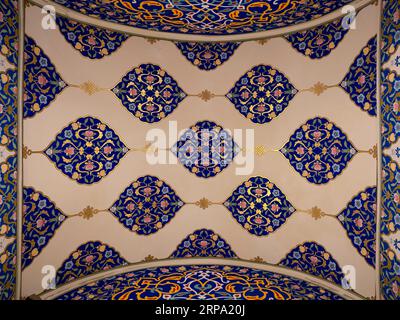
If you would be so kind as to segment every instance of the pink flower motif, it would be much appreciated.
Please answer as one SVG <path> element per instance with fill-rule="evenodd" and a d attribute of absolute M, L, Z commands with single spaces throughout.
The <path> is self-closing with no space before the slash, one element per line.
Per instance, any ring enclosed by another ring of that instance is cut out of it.
<path fill-rule="evenodd" d="M 153 220 L 149 215 L 145 215 L 147 216 L 144 216 L 143 221 L 145 223 L 149 223 L 153 221 Z"/>
<path fill-rule="evenodd" d="M 4 15 L 1 11 L 0 14 L 0 22 L 4 22 Z"/>
<path fill-rule="evenodd" d="M 256 195 L 262 195 L 263 194 L 263 190 L 259 188 L 258 187 L 255 191 Z"/>
<path fill-rule="evenodd" d="M 260 224 L 264 221 L 259 217 L 258 217 L 254 219 L 254 221 L 256 224 Z"/>
<path fill-rule="evenodd" d="M 276 212 L 280 209 L 279 205 L 275 204 L 272 204 L 271 206 L 271 210 L 274 212 Z"/>
<path fill-rule="evenodd" d="M 400 199 L 399 193 L 395 193 L 394 196 L 394 202 L 397 204 L 399 204 L 399 199 L 400 201 L 399 197 Z"/>
<path fill-rule="evenodd" d="M 132 212 L 135 208 L 135 204 L 132 202 L 130 202 L 126 207 L 128 211 Z"/>
<path fill-rule="evenodd" d="M 112 153 L 113 149 L 111 146 L 105 146 L 103 150 L 104 153 L 108 155 L 108 154 Z"/>
<path fill-rule="evenodd" d="M 297 154 L 302 155 L 305 153 L 304 147 L 299 146 L 296 150 Z"/>
<path fill-rule="evenodd" d="M 393 293 L 397 296 L 399 293 L 399 289 L 398 285 L 396 281 L 394 281 L 392 285 L 392 289 Z"/>
<path fill-rule="evenodd" d="M 1 106 L 0 104 L 0 114 L 3 114 L 4 109 L 2 104 Z"/>
<path fill-rule="evenodd" d="M 0 205 L 4 204 L 3 203 L 3 197 L 4 196 L 0 195 Z"/>
<path fill-rule="evenodd" d="M 208 242 L 204 240 L 203 239 L 200 243 L 200 246 L 204 248 L 205 247 L 208 245 Z"/>
<path fill-rule="evenodd" d="M 91 171 L 94 169 L 94 165 L 93 162 L 90 161 L 86 163 L 84 167 L 86 169 L 84 170 Z"/>
<path fill-rule="evenodd" d="M 321 163 L 317 162 L 314 164 L 314 170 L 319 171 L 323 170 L 322 169 L 322 167 Z"/>
<path fill-rule="evenodd" d="M 318 258 L 315 256 L 311 256 L 310 259 L 310 261 L 312 265 L 316 265 L 318 262 Z"/>
<path fill-rule="evenodd" d="M 366 80 L 366 79 L 365 75 L 361 75 L 358 79 L 358 83 L 361 85 L 365 84 Z"/>
<path fill-rule="evenodd" d="M 88 43 L 92 46 L 96 45 L 97 43 L 96 39 L 94 38 L 96 37 L 90 36 L 88 39 Z"/>
<path fill-rule="evenodd" d="M 393 19 L 396 24 L 400 19 L 400 10 L 396 10 L 396 12 L 394 14 Z"/>
<path fill-rule="evenodd" d="M 154 111 L 155 109 L 154 104 L 150 103 L 149 102 L 146 106 L 146 110 L 150 112 Z"/>
<path fill-rule="evenodd" d="M 323 134 L 319 131 L 315 131 L 313 134 L 313 136 L 316 141 L 320 140 L 320 139 L 322 135 Z"/>
<path fill-rule="evenodd" d="M 242 99 L 248 99 L 249 97 L 249 92 L 245 91 L 244 90 L 241 94 Z"/>
<path fill-rule="evenodd" d="M 336 156 L 340 153 L 340 149 L 336 147 L 333 147 L 331 150 L 331 154 L 334 156 Z"/>
<path fill-rule="evenodd" d="M 260 104 L 257 108 L 257 111 L 261 112 L 265 112 L 266 108 L 264 104 Z"/>
<path fill-rule="evenodd" d="M 396 101 L 393 105 L 393 111 L 396 113 L 398 113 L 399 109 L 399 102 Z"/>
<path fill-rule="evenodd" d="M 171 92 L 169 91 L 164 91 L 163 96 L 165 98 L 170 98 L 171 96 Z"/>
<path fill-rule="evenodd" d="M 47 222 L 43 219 L 38 219 L 36 223 L 37 228 L 41 229 L 46 223 Z"/>
<path fill-rule="evenodd" d="M 212 58 L 213 55 L 208 51 L 206 51 L 203 56 L 204 58 L 208 60 Z"/>
<path fill-rule="evenodd" d="M 274 96 L 276 97 L 280 97 L 282 94 L 283 93 L 282 90 L 278 89 L 274 91 Z"/>
<path fill-rule="evenodd" d="M 146 187 L 146 189 L 145 187 L 143 191 L 145 195 L 145 196 L 149 196 L 151 194 L 152 190 L 150 187 Z"/>
<path fill-rule="evenodd" d="M 135 88 L 131 88 L 129 91 L 129 95 L 134 96 L 138 95 L 137 94 L 137 90 Z"/>
<path fill-rule="evenodd" d="M 263 84 L 261 83 L 265 83 L 266 78 L 265 77 L 262 77 L 258 78 L 258 83 Z"/>
<path fill-rule="evenodd" d="M 94 256 L 92 255 L 90 255 L 85 258 L 85 262 L 88 264 L 92 263 L 94 260 Z"/>
<path fill-rule="evenodd" d="M 48 81 L 43 75 L 39 75 L 38 78 L 38 83 L 42 86 L 46 85 Z"/>
<path fill-rule="evenodd" d="M 155 79 L 154 76 L 150 75 L 149 74 L 146 78 L 146 81 L 151 84 L 152 83 L 153 83 Z"/>
<path fill-rule="evenodd" d="M 75 150 L 73 147 L 68 147 L 65 149 L 65 153 L 70 156 L 74 154 Z"/>
<path fill-rule="evenodd" d="M 90 130 L 86 130 L 88 131 L 85 131 L 84 136 L 87 138 L 92 138 L 94 136 L 94 132 Z"/>
<path fill-rule="evenodd" d="M 323 44 L 324 44 L 324 40 L 323 37 L 318 37 L 316 42 L 318 46 L 319 46 Z"/>
<path fill-rule="evenodd" d="M 170 203 L 166 200 L 163 200 L 163 202 L 162 200 L 160 204 L 163 209 L 167 207 L 169 204 Z"/>
<path fill-rule="evenodd" d="M 247 206 L 246 202 L 245 201 L 241 201 L 240 203 L 239 201 L 239 206 L 241 209 L 245 209 Z"/>
<path fill-rule="evenodd" d="M 363 226 L 363 220 L 359 218 L 354 221 L 356 226 L 360 228 Z"/>

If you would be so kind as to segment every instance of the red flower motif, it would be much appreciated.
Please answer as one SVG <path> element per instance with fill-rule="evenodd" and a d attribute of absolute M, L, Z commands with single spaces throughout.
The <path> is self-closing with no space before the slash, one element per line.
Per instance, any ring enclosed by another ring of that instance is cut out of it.
<path fill-rule="evenodd" d="M 311 256 L 310 259 L 310 261 L 312 265 L 316 265 L 318 262 L 318 258 L 315 256 Z"/>
<path fill-rule="evenodd" d="M 143 191 L 145 195 L 145 196 L 149 196 L 151 194 L 152 190 L 150 187 L 146 187 L 146 189 L 145 187 Z"/>
<path fill-rule="evenodd" d="M 93 162 L 90 161 L 86 163 L 84 167 L 86 169 L 84 170 L 91 171 L 94 169 L 94 165 Z"/>
<path fill-rule="evenodd" d="M 254 219 L 254 222 L 257 224 L 261 224 L 263 222 L 262 218 L 258 217 Z"/>
<path fill-rule="evenodd" d="M 129 95 L 134 96 L 138 95 L 137 94 L 137 90 L 135 88 L 131 88 L 129 91 Z"/>
<path fill-rule="evenodd" d="M 314 131 L 316 132 L 312 132 L 314 133 L 312 134 L 314 138 L 316 141 L 320 140 L 320 139 L 322 135 L 323 134 L 319 131 Z"/>
<path fill-rule="evenodd" d="M 86 130 L 88 131 L 85 131 L 84 136 L 87 138 L 92 138 L 94 136 L 94 132 L 90 130 Z"/>
<path fill-rule="evenodd" d="M 264 77 L 260 77 L 259 79 L 258 77 L 258 81 L 261 85 L 261 83 L 265 83 L 266 78 Z"/>
<path fill-rule="evenodd" d="M 272 204 L 271 206 L 271 210 L 274 212 L 276 212 L 280 209 L 279 205 L 275 204 Z"/>
<path fill-rule="evenodd" d="M 96 39 L 94 38 L 96 37 L 90 36 L 88 39 L 88 43 L 92 46 L 96 45 L 97 43 Z"/>
<path fill-rule="evenodd" d="M 358 79 L 358 83 L 361 85 L 365 84 L 366 80 L 366 79 L 365 75 L 361 75 Z"/>
<path fill-rule="evenodd" d="M 274 91 L 274 96 L 276 97 L 280 97 L 282 94 L 283 93 L 282 90 L 278 89 Z"/>
<path fill-rule="evenodd" d="M 320 171 L 322 170 L 322 166 L 320 162 L 316 162 L 313 167 L 315 169 L 313 170 Z"/>
<path fill-rule="evenodd" d="M 240 203 L 239 201 L 239 206 L 241 209 L 245 209 L 247 207 L 247 203 L 245 201 L 241 201 Z"/>
<path fill-rule="evenodd" d="M 48 81 L 43 75 L 39 75 L 38 78 L 38 83 L 42 86 L 46 85 Z"/>
<path fill-rule="evenodd" d="M 144 224 L 145 223 L 149 223 L 153 221 L 153 220 L 150 215 L 146 215 L 143 219 Z"/>
<path fill-rule="evenodd" d="M 363 226 L 363 220 L 359 218 L 354 221 L 356 226 L 360 228 Z"/>
<path fill-rule="evenodd" d="M 94 260 L 94 256 L 92 255 L 90 255 L 85 258 L 85 262 L 88 264 L 92 263 Z"/>
<path fill-rule="evenodd" d="M 65 153 L 70 156 L 74 154 L 75 150 L 73 147 L 68 147 L 65 149 Z"/>
<path fill-rule="evenodd" d="M 340 149 L 336 147 L 332 147 L 331 152 L 331 153 L 333 156 L 337 156 L 340 152 Z"/>
<path fill-rule="evenodd" d="M 151 84 L 152 83 L 153 83 L 155 79 L 154 76 L 150 75 L 149 74 L 146 78 L 146 81 Z"/>
<path fill-rule="evenodd" d="M 128 211 L 132 212 L 135 208 L 135 204 L 132 202 L 130 202 L 126 207 Z"/>
<path fill-rule="evenodd" d="M 296 150 L 297 154 L 302 155 L 305 153 L 304 147 L 299 146 Z"/>
<path fill-rule="evenodd" d="M 113 149 L 111 146 L 105 146 L 103 150 L 104 153 L 108 155 L 108 154 L 112 153 Z"/>
<path fill-rule="evenodd" d="M 201 242 L 200 240 L 200 246 L 204 248 L 205 247 L 209 244 L 208 243 L 206 240 L 202 240 Z"/>
<path fill-rule="evenodd" d="M 44 219 L 40 218 L 41 219 L 38 219 L 36 223 L 36 227 L 40 229 L 46 224 L 46 221 Z"/>

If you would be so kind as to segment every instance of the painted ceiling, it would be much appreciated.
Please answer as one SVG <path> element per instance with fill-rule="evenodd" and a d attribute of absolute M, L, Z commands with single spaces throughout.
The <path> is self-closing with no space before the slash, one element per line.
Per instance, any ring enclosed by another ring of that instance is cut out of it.
<path fill-rule="evenodd" d="M 149 30 L 185 34 L 222 35 L 250 33 L 275 29 L 289 26 L 313 20 L 330 13 L 353 1 L 351 0 L 328 1 L 322 0 L 276 0 L 272 1 L 246 0 L 178 0 L 174 1 L 168 0 L 80 0 L 53 0 L 57 3 L 83 14 L 103 20 Z"/>

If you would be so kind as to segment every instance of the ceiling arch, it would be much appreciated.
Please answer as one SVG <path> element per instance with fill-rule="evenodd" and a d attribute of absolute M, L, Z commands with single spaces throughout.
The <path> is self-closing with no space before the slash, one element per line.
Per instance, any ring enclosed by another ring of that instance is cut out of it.
<path fill-rule="evenodd" d="M 340 0 L 336 1 L 316 0 L 271 0 L 265 1 L 253 0 L 109 0 L 32 0 L 30 1 L 40 6 L 53 5 L 57 13 L 90 24 L 135 35 L 181 41 L 242 41 L 277 36 L 313 27 L 344 15 L 342 8 L 347 5 L 352 5 L 356 11 L 373 2 L 369 0 Z"/>

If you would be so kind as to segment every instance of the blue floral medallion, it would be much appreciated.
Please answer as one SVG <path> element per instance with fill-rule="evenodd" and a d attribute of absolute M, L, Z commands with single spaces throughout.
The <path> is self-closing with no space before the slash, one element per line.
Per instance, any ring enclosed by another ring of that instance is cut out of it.
<path fill-rule="evenodd" d="M 45 151 L 47 156 L 56 166 L 60 170 L 67 176 L 81 184 L 92 184 L 99 181 L 113 170 L 120 160 L 129 150 L 120 140 L 113 130 L 96 118 L 87 117 L 85 118 L 80 118 L 63 129 Z"/>
<path fill-rule="evenodd" d="M 49 106 L 52 101 L 68 86 L 57 72 L 50 59 L 36 43 L 33 39 L 27 36 L 25 39 L 25 90 L 24 113 L 24 118 L 29 118 L 34 116 L 45 108 Z"/>
<path fill-rule="evenodd" d="M 400 214 L 399 210 L 400 196 L 400 169 L 398 163 L 392 159 L 388 156 L 384 155 L 382 164 L 383 168 L 383 180 L 382 201 L 381 224 L 381 233 L 385 235 L 393 234 L 400 229 Z"/>
<path fill-rule="evenodd" d="M 382 104 L 382 117 L 383 133 L 382 142 L 383 148 L 388 148 L 398 140 L 400 136 L 400 113 L 399 109 L 400 101 L 400 76 L 394 71 L 385 68 L 382 72 L 382 96 L 381 100 Z"/>
<path fill-rule="evenodd" d="M 16 1 L 7 0 L 3 0 L 0 4 L 0 53 L 7 58 L 7 59 L 12 65 L 17 66 L 18 64 L 18 20 L 17 22 L 18 16 L 16 4 Z"/>
<path fill-rule="evenodd" d="M 380 277 L 382 294 L 384 299 L 389 300 L 395 300 L 400 301 L 400 279 L 399 275 L 400 271 L 400 261 L 396 255 L 396 253 L 392 250 L 387 242 L 383 239 L 381 239 L 381 275 Z"/>
<path fill-rule="evenodd" d="M 242 1 L 234 0 L 133 0 L 55 0 L 55 2 L 83 14 L 103 20 L 135 27 L 147 30 L 186 34 L 221 35 L 239 34 L 263 31 L 286 27 L 319 18 L 336 10 L 351 2 L 353 0 L 277 0 L 271 1 L 249 0 Z"/>
<path fill-rule="evenodd" d="M 244 116 L 253 122 L 259 124 L 263 124 L 269 122 L 281 114 L 287 107 L 298 91 L 289 81 L 284 74 L 269 66 L 264 65 L 254 67 L 239 79 L 231 90 L 226 96 L 234 105 L 237 110 Z"/>
<path fill-rule="evenodd" d="M 377 110 L 376 89 L 377 85 L 377 40 L 374 36 L 363 49 L 359 56 L 358 55 L 350 68 L 350 70 L 341 83 L 341 87 L 349 94 L 352 101 L 364 111 L 368 112 L 372 116 L 377 116 Z"/>
<path fill-rule="evenodd" d="M 113 215 L 128 229 L 140 235 L 148 235 L 156 232 L 162 228 L 175 217 L 175 215 L 181 208 L 184 204 L 182 200 L 178 197 L 173 189 L 167 184 L 156 177 L 150 176 L 145 176 L 139 178 L 130 185 L 120 196 L 110 209 Z"/>
<path fill-rule="evenodd" d="M 187 236 L 178 246 L 176 250 L 172 253 L 171 258 L 180 258 L 203 257 L 230 258 L 237 258 L 236 254 L 232 250 L 229 244 L 221 237 L 213 231 L 208 229 L 200 229 Z"/>
<path fill-rule="evenodd" d="M 186 96 L 185 92 L 180 88 L 175 80 L 165 71 L 156 65 L 150 64 L 143 64 L 130 71 L 112 90 L 121 101 L 125 108 L 137 118 L 144 122 L 151 123 L 157 122 L 166 117 L 176 109 L 179 104 Z"/>
<path fill-rule="evenodd" d="M 376 187 L 369 187 L 352 199 L 345 209 L 338 215 L 338 220 L 341 222 L 354 246 L 367 262 L 371 266 L 375 267 L 376 225 L 377 193 Z"/>
<path fill-rule="evenodd" d="M 57 298 L 59 300 L 89 300 L 93 299 L 108 300 L 222 300 L 226 301 L 235 300 L 342 300 L 342 298 L 320 287 L 298 279 L 271 272 L 237 266 L 197 265 L 171 266 L 143 269 L 109 277 L 70 291 Z"/>
<path fill-rule="evenodd" d="M 339 19 L 332 22 L 314 28 L 291 34 L 285 37 L 292 45 L 296 50 L 312 59 L 320 59 L 329 55 L 338 45 L 342 41 L 350 29 L 342 27 L 342 19 Z"/>
<path fill-rule="evenodd" d="M 318 117 L 310 120 L 299 128 L 291 137 L 289 142 L 279 151 L 285 156 L 296 171 L 310 182 L 316 184 L 325 184 L 329 182 L 339 175 L 346 167 L 348 163 L 357 152 L 357 151 L 348 140 L 346 135 L 337 127 L 327 119 Z"/>
<path fill-rule="evenodd" d="M 62 266 L 58 269 L 56 279 L 56 284 L 61 285 L 82 277 L 90 275 L 96 272 L 105 271 L 119 266 L 126 265 L 127 263 L 114 248 L 110 247 L 106 244 L 99 241 L 92 241 L 83 244 L 78 248 L 63 262 Z"/>
<path fill-rule="evenodd" d="M 23 230 L 22 267 L 23 269 L 30 265 L 32 262 L 40 253 L 54 235 L 57 230 L 67 217 L 56 207 L 54 203 L 41 193 L 36 191 L 32 188 L 24 188 L 24 213 Z"/>
<path fill-rule="evenodd" d="M 14 296 L 15 292 L 16 274 L 17 256 L 17 247 L 16 240 L 14 240 L 5 248 L 4 252 L 0 253 L 0 301 L 5 300 L 12 300 Z"/>
<path fill-rule="evenodd" d="M 335 283 L 348 288 L 348 283 L 338 263 L 324 247 L 314 242 L 305 242 L 294 249 L 278 264 L 284 266 L 285 266 L 294 270 L 308 273 L 313 275 Z"/>
<path fill-rule="evenodd" d="M 239 146 L 234 142 L 230 133 L 214 122 L 207 121 L 203 121 L 196 124 L 186 131 L 183 134 L 175 145 L 171 149 L 172 153 L 176 155 L 180 163 L 192 173 L 201 178 L 209 178 L 215 176 L 230 165 L 239 151 Z"/>
<path fill-rule="evenodd" d="M 240 46 L 240 43 L 231 42 L 223 43 L 212 43 L 190 42 L 177 42 L 176 45 L 182 53 L 191 63 L 197 67 L 202 70 L 212 70 L 218 67 L 228 60 L 234 53 L 236 49 Z"/>
<path fill-rule="evenodd" d="M 257 236 L 266 236 L 280 228 L 295 211 L 295 209 L 287 199 L 280 189 L 267 179 L 262 177 L 253 177 L 238 187 L 228 199 L 224 203 L 225 207 L 231 212 L 233 216 L 248 232 Z"/>
<path fill-rule="evenodd" d="M 60 31 L 63 35 L 68 43 L 69 43 L 84 56 L 93 59 L 100 59 L 106 56 L 110 55 L 120 47 L 124 41 L 128 39 L 127 35 L 95 27 L 59 16 L 57 16 L 56 21 Z"/>
<path fill-rule="evenodd" d="M 382 65 L 389 61 L 391 56 L 396 52 L 399 46 L 400 42 L 400 32 L 399 28 L 400 22 L 400 5 L 398 1 L 385 0 L 383 3 L 382 26 L 382 47 L 381 52 L 382 56 Z"/>

